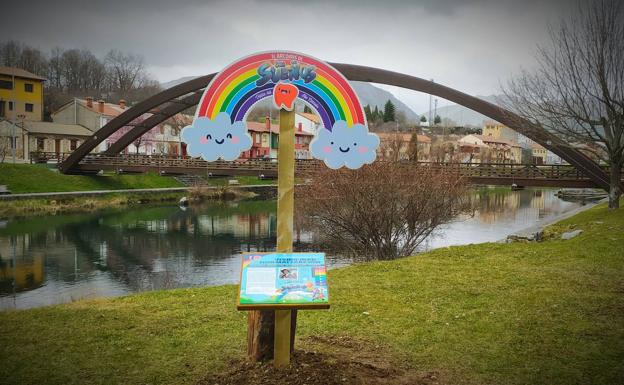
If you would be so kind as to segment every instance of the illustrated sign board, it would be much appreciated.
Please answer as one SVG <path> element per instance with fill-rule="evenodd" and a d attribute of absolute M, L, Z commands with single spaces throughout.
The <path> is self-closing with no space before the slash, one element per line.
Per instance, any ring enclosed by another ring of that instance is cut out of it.
<path fill-rule="evenodd" d="M 214 77 L 205 90 L 197 109 L 193 124 L 184 128 L 181 133 L 181 138 L 187 145 L 187 151 L 190 156 L 201 157 L 206 161 L 225 160 L 232 161 L 251 148 L 253 143 L 247 131 L 247 116 L 255 104 L 270 97 L 277 108 L 291 111 L 295 108 L 295 100 L 305 104 L 320 118 L 322 128 L 310 144 L 310 152 L 313 157 L 324 161 L 327 166 L 334 169 L 345 167 L 355 169 L 373 162 L 380 142 L 378 136 L 369 132 L 363 108 L 355 92 L 345 77 L 329 64 L 304 54 L 287 51 L 271 51 L 250 55 L 231 64 Z"/>
<path fill-rule="evenodd" d="M 242 262 L 239 293 L 238 310 L 291 308 L 302 309 L 318 309 L 329 308 L 329 296 L 324 253 L 247 253 L 242 255 Z"/>

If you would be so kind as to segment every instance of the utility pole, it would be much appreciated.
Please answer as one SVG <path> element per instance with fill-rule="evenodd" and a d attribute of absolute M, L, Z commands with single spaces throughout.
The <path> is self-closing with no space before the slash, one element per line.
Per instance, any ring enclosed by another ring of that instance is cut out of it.
<path fill-rule="evenodd" d="M 434 102 L 434 122 L 436 118 L 437 120 L 437 109 L 438 99 L 436 98 Z M 443 138 L 445 134 L 445 129 L 443 126 Z"/>
<path fill-rule="evenodd" d="M 429 94 L 429 118 L 428 123 L 430 130 L 432 127 L 432 96 L 433 95 Z M 435 81 L 434 80 L 432 77 L 431 82 Z"/>

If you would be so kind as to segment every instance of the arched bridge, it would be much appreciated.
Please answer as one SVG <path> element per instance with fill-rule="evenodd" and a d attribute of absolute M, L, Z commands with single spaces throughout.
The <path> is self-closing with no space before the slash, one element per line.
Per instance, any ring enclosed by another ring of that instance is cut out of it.
<path fill-rule="evenodd" d="M 437 83 L 401 73 L 375 68 L 349 64 L 329 63 L 351 81 L 363 81 L 396 86 L 435 95 L 469 108 L 505 125 L 526 136 L 556 154 L 569 163 L 587 180 L 594 186 L 608 190 L 609 186 L 609 176 L 603 168 L 582 153 L 540 127 L 499 106 Z M 81 173 L 90 167 L 86 165 L 98 156 L 89 153 L 109 136 L 123 127 L 129 125 L 131 121 L 146 113 L 153 113 L 149 118 L 134 126 L 100 156 L 102 161 L 119 153 L 147 131 L 176 114 L 198 104 L 204 89 L 216 74 L 210 74 L 183 83 L 163 91 L 133 106 L 108 123 L 89 138 L 58 166 L 63 173 Z"/>

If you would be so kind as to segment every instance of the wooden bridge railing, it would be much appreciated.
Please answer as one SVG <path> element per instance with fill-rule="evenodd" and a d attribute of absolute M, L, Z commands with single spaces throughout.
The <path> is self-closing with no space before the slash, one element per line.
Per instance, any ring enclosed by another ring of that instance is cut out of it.
<path fill-rule="evenodd" d="M 240 174 L 253 175 L 267 174 L 272 175 L 277 172 L 277 159 L 260 159 L 207 162 L 198 158 L 152 155 L 119 155 L 115 156 L 95 155 L 89 155 L 80 162 L 80 169 L 88 170 L 111 169 L 117 171 L 157 171 L 185 173 L 210 172 L 215 174 L 234 175 Z M 418 166 L 426 166 L 454 171 L 459 175 L 477 180 L 492 180 L 497 179 L 512 180 L 588 181 L 590 180 L 572 165 L 500 164 L 494 163 L 452 163 L 418 162 Z M 320 161 L 312 159 L 301 159 L 296 161 L 296 172 L 301 173 L 315 170 L 321 165 Z M 413 163 L 406 162 L 405 166 Z"/>

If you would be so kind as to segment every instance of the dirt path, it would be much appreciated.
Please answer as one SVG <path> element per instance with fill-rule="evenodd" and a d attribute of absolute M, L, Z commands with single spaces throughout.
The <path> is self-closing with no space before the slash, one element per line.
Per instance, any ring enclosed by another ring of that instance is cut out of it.
<path fill-rule="evenodd" d="M 273 367 L 270 363 L 256 364 L 246 361 L 232 361 L 224 372 L 209 376 L 200 382 L 201 385 L 232 385 L 236 384 L 265 385 L 275 384 L 310 385 L 317 384 L 334 385 L 355 384 L 422 385 L 441 384 L 438 372 L 423 372 L 409 366 L 399 360 L 393 359 L 386 349 L 372 344 L 346 337 L 322 338 L 306 338 L 301 344 L 307 349 L 296 351 L 289 368 L 280 370 Z"/>

